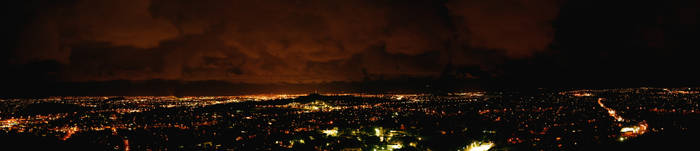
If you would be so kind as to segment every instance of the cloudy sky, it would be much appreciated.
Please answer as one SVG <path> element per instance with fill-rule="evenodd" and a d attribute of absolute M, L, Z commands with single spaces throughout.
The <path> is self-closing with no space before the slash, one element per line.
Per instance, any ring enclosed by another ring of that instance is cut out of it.
<path fill-rule="evenodd" d="M 6 5 L 9 27 L 5 28 L 7 44 L 3 46 L 2 69 L 6 71 L 2 78 L 9 86 L 50 84 L 61 83 L 104 83 L 112 81 L 130 82 L 156 80 L 184 82 L 213 81 L 228 83 L 263 84 L 311 84 L 341 82 L 355 83 L 412 79 L 460 81 L 506 81 L 524 84 L 541 83 L 564 83 L 559 87 L 596 81 L 601 84 L 623 81 L 619 84 L 697 84 L 699 74 L 692 72 L 700 64 L 695 60 L 698 56 L 697 2 L 638 1 L 614 2 L 599 0 L 393 0 L 183 0 L 74 0 L 58 1 L 36 0 L 16 0 Z"/>

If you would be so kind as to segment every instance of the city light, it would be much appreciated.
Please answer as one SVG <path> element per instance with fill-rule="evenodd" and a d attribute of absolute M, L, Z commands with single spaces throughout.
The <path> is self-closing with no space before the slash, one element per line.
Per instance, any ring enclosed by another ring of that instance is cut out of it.
<path fill-rule="evenodd" d="M 387 145 L 387 148 L 392 149 L 401 149 L 403 146 L 400 144 L 393 144 L 391 145 Z"/>
<path fill-rule="evenodd" d="M 651 89 L 615 89 L 611 90 L 580 90 L 575 93 L 589 93 L 596 97 L 574 97 L 571 92 L 560 92 L 544 93 L 537 97 L 490 93 L 475 93 L 480 95 L 455 95 L 434 96 L 423 94 L 401 94 L 402 100 L 395 99 L 396 94 L 380 94 L 356 96 L 340 95 L 320 95 L 316 94 L 287 98 L 292 95 L 277 95 L 273 97 L 212 96 L 194 97 L 133 96 L 119 97 L 52 97 L 41 99 L 0 100 L 0 107 L 18 107 L 4 110 L 20 112 L 1 112 L 0 117 L 0 132 L 9 135 L 34 135 L 69 143 L 81 142 L 87 138 L 96 140 L 104 146 L 118 150 L 228 150 L 284 149 L 299 150 L 312 149 L 323 150 L 501 150 L 516 146 L 529 146 L 536 150 L 574 150 L 595 144 L 587 143 L 588 138 L 580 136 L 595 132 L 608 136 L 596 138 L 603 142 L 615 142 L 626 143 L 630 140 L 652 133 L 671 130 L 681 131 L 692 128 L 679 121 L 676 127 L 650 127 L 650 123 L 659 122 L 640 114 L 620 114 L 625 113 L 648 113 L 666 116 L 697 114 L 691 111 L 700 110 L 700 103 L 689 101 L 668 101 L 685 99 L 689 94 L 677 95 Z M 60 104 L 77 110 L 57 113 L 21 113 L 36 104 Z M 193 139 L 177 146 L 162 145 L 181 136 Z M 464 146 L 447 144 L 443 139 L 471 142 Z M 499 142 L 485 141 L 471 141 L 475 139 L 498 140 L 506 145 L 495 145 Z M 152 137 L 154 141 L 143 141 L 142 136 Z M 251 142 L 264 143 L 256 148 L 251 146 Z M 255 100 L 262 98 L 278 98 L 271 100 Z M 501 103 L 514 100 L 519 103 Z M 678 120 L 683 118 L 671 118 L 666 120 Z M 218 141 L 211 138 L 224 139 Z"/>
<path fill-rule="evenodd" d="M 322 133 L 326 134 L 327 136 L 331 136 L 335 137 L 338 136 L 338 131 L 337 127 L 333 129 L 323 130 L 322 129 Z"/>
<path fill-rule="evenodd" d="M 607 110 L 608 114 L 616 120 L 616 121 L 621 122 L 625 120 L 620 116 L 617 113 L 616 115 L 616 111 L 612 109 L 605 106 L 601 101 L 604 100 L 603 98 L 599 98 L 598 100 L 598 104 L 601 105 L 599 106 Z"/>
<path fill-rule="evenodd" d="M 477 142 L 472 142 L 471 144 L 466 147 L 465 147 L 464 151 L 486 151 L 490 149 L 496 145 L 492 142 L 488 142 L 476 141 Z"/>

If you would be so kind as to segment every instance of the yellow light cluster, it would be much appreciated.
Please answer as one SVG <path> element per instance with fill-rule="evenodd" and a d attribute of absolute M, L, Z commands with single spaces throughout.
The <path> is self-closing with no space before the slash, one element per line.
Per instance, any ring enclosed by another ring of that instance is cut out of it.
<path fill-rule="evenodd" d="M 331 136 L 335 137 L 338 136 L 338 129 L 337 127 L 333 129 L 322 130 L 321 132 L 327 135 L 327 136 Z"/>
<path fill-rule="evenodd" d="M 465 151 L 486 151 L 496 145 L 492 142 L 487 142 L 475 141 L 477 142 L 473 142 L 468 146 L 463 150 Z"/>

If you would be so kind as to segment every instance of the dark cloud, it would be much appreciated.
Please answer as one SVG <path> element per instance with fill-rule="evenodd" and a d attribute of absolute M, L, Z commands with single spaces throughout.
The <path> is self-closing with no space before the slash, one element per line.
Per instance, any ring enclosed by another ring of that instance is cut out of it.
<path fill-rule="evenodd" d="M 513 57 L 531 56 L 534 52 L 546 50 L 553 39 L 554 32 L 552 26 L 552 22 L 557 16 L 559 8 L 558 0 L 491 0 L 487 1 L 471 0 L 454 0 L 446 4 L 454 18 L 456 18 L 455 23 L 460 34 L 460 40 L 466 41 L 473 47 L 479 47 L 491 49 L 500 49 L 505 50 L 506 54 Z"/>
<path fill-rule="evenodd" d="M 17 55 L 14 61 L 21 63 L 39 60 L 56 60 L 62 63 L 68 64 L 73 45 L 78 45 L 88 42 L 104 42 L 114 46 L 128 46 L 140 48 L 152 48 L 157 46 L 160 41 L 176 37 L 176 28 L 166 20 L 156 19 L 151 16 L 147 9 L 150 5 L 149 1 L 132 0 L 118 1 L 82 1 L 68 2 L 60 7 L 36 8 L 36 16 L 23 31 L 17 51 Z"/>
<path fill-rule="evenodd" d="M 292 1 L 235 1 L 221 0 L 187 1 L 138 0 L 132 1 L 82 1 L 78 0 L 61 7 L 52 7 L 40 11 L 22 35 L 22 42 L 13 61 L 23 63 L 45 60 L 54 60 L 65 65 L 66 69 L 60 77 L 69 81 L 139 80 L 160 79 L 194 81 L 201 80 L 220 80 L 238 82 L 291 82 L 296 83 L 342 81 L 357 81 L 363 79 L 363 71 L 388 77 L 405 76 L 438 76 L 445 65 L 452 60 L 457 64 L 478 64 L 475 58 L 467 55 L 469 45 L 454 38 L 469 35 L 454 35 L 464 25 L 454 26 L 451 19 L 459 17 L 449 15 L 462 13 L 449 12 L 444 3 L 427 1 L 328 1 L 314 0 Z M 462 5 L 455 6 L 451 6 L 461 9 Z"/>
<path fill-rule="evenodd" d="M 519 80 L 526 79 L 548 80 L 560 75 L 577 77 L 590 74 L 573 70 L 573 68 L 616 70 L 608 67 L 605 63 L 631 66 L 638 62 L 659 56 L 676 63 L 685 63 L 691 55 L 682 50 L 687 47 L 694 48 L 692 35 L 697 32 L 697 6 L 691 4 L 655 1 L 634 3 L 614 3 L 550 0 L 448 0 L 434 1 L 412 0 L 403 1 L 385 0 L 260 0 L 256 1 L 234 0 L 93 0 L 49 1 L 35 0 L 17 3 L 19 15 L 13 16 L 14 27 L 10 29 L 11 45 L 3 55 L 3 68 L 11 71 L 8 77 L 25 77 L 28 73 L 52 82 L 82 82 L 124 80 L 129 81 L 162 80 L 191 82 L 212 80 L 239 83 L 306 83 L 406 79 L 492 80 L 499 79 Z M 589 59 L 603 59 L 596 65 L 587 64 Z M 625 69 L 629 71 L 642 71 L 642 67 Z"/>

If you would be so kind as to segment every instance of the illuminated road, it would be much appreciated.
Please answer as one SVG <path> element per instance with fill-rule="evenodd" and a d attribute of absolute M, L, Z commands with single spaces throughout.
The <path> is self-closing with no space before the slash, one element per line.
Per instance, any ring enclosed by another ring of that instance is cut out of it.
<path fill-rule="evenodd" d="M 617 122 L 621 122 L 625 121 L 621 116 L 616 114 L 616 111 L 612 109 L 605 106 L 602 102 L 603 99 L 604 101 L 604 98 L 599 98 L 598 101 L 597 101 L 600 106 L 601 107 L 605 109 L 606 109 L 610 116 L 614 118 Z"/>
<path fill-rule="evenodd" d="M 642 135 L 647 132 L 648 125 L 646 121 L 642 121 L 635 124 L 637 125 L 632 126 L 622 127 L 620 131 L 621 132 L 621 136 L 618 140 L 623 141 L 629 138 L 636 137 Z M 618 115 L 616 111 L 611 108 L 605 106 L 602 102 L 605 98 L 598 98 L 597 102 L 598 102 L 599 106 L 607 110 L 608 114 L 619 123 L 627 123 L 625 122 L 629 120 L 625 120 L 622 116 Z"/>

